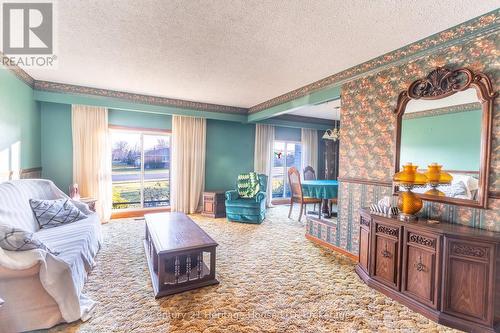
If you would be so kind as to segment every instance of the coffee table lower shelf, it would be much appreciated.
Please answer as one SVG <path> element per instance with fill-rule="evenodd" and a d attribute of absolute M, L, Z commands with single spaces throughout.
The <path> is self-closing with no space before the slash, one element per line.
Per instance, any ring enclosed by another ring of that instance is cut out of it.
<path fill-rule="evenodd" d="M 215 277 L 215 272 L 211 272 L 209 267 L 203 262 L 200 272 L 201 277 L 197 278 L 197 267 L 194 267 L 193 270 L 195 277 L 190 277 L 189 280 L 186 273 L 179 275 L 176 283 L 175 273 L 166 270 L 164 265 L 157 264 L 156 271 L 155 270 L 155 265 L 153 260 L 165 260 L 173 257 L 171 256 L 164 258 L 161 254 L 157 255 L 153 258 L 150 247 L 147 240 L 143 241 L 145 251 L 153 289 L 155 298 L 166 296 L 194 289 L 217 284 L 220 282 Z M 162 277 L 163 281 L 169 281 L 160 285 L 160 280 L 158 275 L 160 270 L 162 266 L 164 271 Z M 178 256 L 188 255 L 189 253 L 184 254 L 181 252 L 176 254 Z"/>

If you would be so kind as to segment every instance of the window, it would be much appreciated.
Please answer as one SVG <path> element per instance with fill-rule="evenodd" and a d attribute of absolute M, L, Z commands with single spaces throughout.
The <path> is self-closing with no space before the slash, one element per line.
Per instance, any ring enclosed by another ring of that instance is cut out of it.
<path fill-rule="evenodd" d="M 170 134 L 157 132 L 111 129 L 112 157 L 112 175 L 113 209 L 134 209 L 158 207 L 170 206 L 170 146 L 171 138 Z"/>
<path fill-rule="evenodd" d="M 272 198 L 287 198 L 291 196 L 288 180 L 288 169 L 293 166 L 297 168 L 301 172 L 301 142 L 285 141 L 281 141 L 275 140 L 273 146 L 274 153 L 272 159 Z"/>

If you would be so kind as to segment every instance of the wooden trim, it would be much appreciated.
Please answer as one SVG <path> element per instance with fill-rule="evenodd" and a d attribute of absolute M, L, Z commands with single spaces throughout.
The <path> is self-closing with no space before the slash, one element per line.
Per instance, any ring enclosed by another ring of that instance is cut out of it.
<path fill-rule="evenodd" d="M 21 173 L 27 173 L 36 172 L 40 172 L 42 171 L 42 167 L 33 167 L 35 168 L 31 168 L 21 169 Z"/>
<path fill-rule="evenodd" d="M 41 178 L 42 176 L 42 167 L 34 167 L 36 168 L 31 168 L 23 169 L 19 170 L 19 175 L 18 175 L 20 179 L 32 179 Z"/>
<path fill-rule="evenodd" d="M 138 217 L 143 217 L 145 214 L 156 213 L 170 212 L 172 208 L 168 207 L 162 208 L 164 207 L 160 208 L 156 208 L 138 209 L 125 210 L 123 211 L 118 210 L 114 210 L 111 215 L 111 219 L 127 218 Z"/>
<path fill-rule="evenodd" d="M 339 247 L 333 245 L 318 238 L 306 233 L 305 235 L 306 239 L 307 239 L 318 245 L 322 246 L 341 254 L 345 256 L 349 259 L 357 263 L 359 261 L 359 257 Z"/>
<path fill-rule="evenodd" d="M 342 182 L 351 183 L 361 184 L 377 186 L 388 187 L 392 187 L 392 182 L 390 182 L 379 180 L 370 180 L 358 178 L 348 177 L 340 177 L 339 176 L 338 181 Z"/>
<path fill-rule="evenodd" d="M 487 209 L 488 203 L 488 182 L 490 162 L 494 100 L 498 96 L 498 92 L 494 90 L 490 78 L 485 74 L 481 72 L 475 72 L 467 68 L 460 68 L 453 70 L 443 67 L 437 67 L 424 78 L 416 80 L 409 85 L 407 89 L 402 91 L 398 97 L 396 109 L 394 111 L 395 116 L 394 155 L 394 173 L 400 172 L 401 143 L 402 121 L 406 106 L 411 100 L 436 100 L 448 97 L 470 88 L 474 88 L 482 105 L 481 140 L 479 181 L 478 200 L 473 200 L 442 197 L 422 194 L 416 194 L 424 200 L 458 205 L 462 205 L 470 207 Z M 393 190 L 394 194 L 398 192 L 398 187 L 394 185 Z"/>
<path fill-rule="evenodd" d="M 173 130 L 167 129 L 158 129 L 150 128 L 138 127 L 134 127 L 115 125 L 108 125 L 108 128 L 114 130 L 130 131 L 141 132 L 157 133 L 164 134 L 171 134 Z"/>

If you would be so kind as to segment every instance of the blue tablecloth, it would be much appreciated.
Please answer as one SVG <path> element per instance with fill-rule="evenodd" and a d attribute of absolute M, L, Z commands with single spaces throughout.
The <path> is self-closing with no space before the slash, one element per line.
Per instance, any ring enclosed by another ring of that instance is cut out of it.
<path fill-rule="evenodd" d="M 312 197 L 322 199 L 332 199 L 337 198 L 338 194 L 338 181 L 334 180 L 309 180 L 307 181 L 302 181 L 302 189 L 304 197 Z"/>

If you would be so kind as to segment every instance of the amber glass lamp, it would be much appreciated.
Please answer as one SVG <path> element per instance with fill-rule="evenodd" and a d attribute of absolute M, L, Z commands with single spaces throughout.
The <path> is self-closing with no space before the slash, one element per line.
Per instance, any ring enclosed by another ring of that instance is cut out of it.
<path fill-rule="evenodd" d="M 442 165 L 438 165 L 437 163 L 433 163 L 428 165 L 428 169 L 425 174 L 428 179 L 428 182 L 431 187 L 432 188 L 424 193 L 424 194 L 442 196 L 446 196 L 443 192 L 437 189 L 438 186 L 443 185 L 448 185 L 452 182 L 453 178 L 449 173 L 442 171 Z"/>
<path fill-rule="evenodd" d="M 412 164 L 412 163 L 408 163 L 403 166 L 403 170 L 395 174 L 393 178 L 394 184 L 402 187 L 405 191 L 401 192 L 399 196 L 398 205 L 400 212 L 400 219 L 405 221 L 417 219 L 416 214 L 420 211 L 423 206 L 422 199 L 412 192 L 412 189 L 416 187 L 425 187 L 429 179 L 424 174 L 417 172 L 418 166 Z"/>

